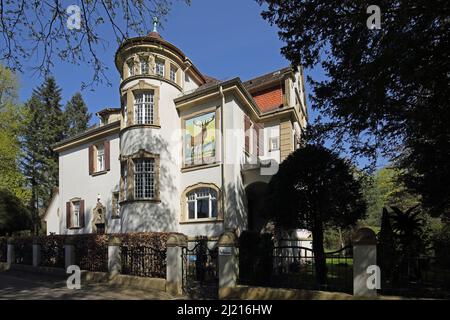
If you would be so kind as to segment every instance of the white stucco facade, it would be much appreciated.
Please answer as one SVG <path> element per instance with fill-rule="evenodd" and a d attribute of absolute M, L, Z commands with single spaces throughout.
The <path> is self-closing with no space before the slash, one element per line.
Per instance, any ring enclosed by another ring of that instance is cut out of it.
<path fill-rule="evenodd" d="M 55 149 L 59 154 L 59 193 L 55 196 L 46 213 L 47 231 L 61 234 L 149 232 L 180 232 L 192 237 L 203 235 L 215 238 L 225 231 L 231 229 L 241 232 L 250 228 L 248 191 L 252 193 L 251 202 L 263 200 L 264 194 L 258 194 L 270 180 L 271 174 L 264 174 L 261 166 L 268 161 L 281 162 L 288 153 L 295 150 L 294 137 L 300 135 L 306 124 L 306 115 L 299 106 L 307 107 L 292 93 L 303 94 L 300 69 L 286 68 L 281 72 L 270 74 L 248 86 L 238 78 L 222 82 L 202 75 L 179 49 L 162 39 L 158 34 L 153 33 L 146 37 L 130 39 L 120 46 L 116 55 L 116 65 L 121 77 L 120 94 L 118 98 L 121 108 L 108 108 L 98 113 L 102 120 L 100 126 L 56 144 Z M 284 93 L 281 105 L 266 112 L 264 102 L 256 103 L 252 96 L 255 92 L 273 87 L 281 92 L 280 82 Z M 198 136 L 189 125 L 206 115 L 211 115 L 211 123 L 202 124 Z M 201 163 L 188 163 L 187 152 L 198 161 L 198 147 L 201 151 Z M 151 164 L 148 172 L 141 173 L 140 161 Z M 148 101 L 140 105 L 140 97 L 150 97 Z M 209 211 L 209 217 L 202 216 Z M 208 162 L 203 161 L 207 154 Z"/>

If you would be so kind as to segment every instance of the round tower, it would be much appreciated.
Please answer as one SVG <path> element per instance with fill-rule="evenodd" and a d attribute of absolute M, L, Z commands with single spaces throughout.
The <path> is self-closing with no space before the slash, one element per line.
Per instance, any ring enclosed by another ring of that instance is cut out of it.
<path fill-rule="evenodd" d="M 121 76 L 120 91 L 122 116 L 120 136 L 120 160 L 121 164 L 120 197 L 122 220 L 121 232 L 158 231 L 163 232 L 178 231 L 180 211 L 180 184 L 182 148 L 181 122 L 173 100 L 184 92 L 194 89 L 206 81 L 181 50 L 165 40 L 155 30 L 146 36 L 127 39 L 121 44 L 116 53 L 115 64 Z"/>

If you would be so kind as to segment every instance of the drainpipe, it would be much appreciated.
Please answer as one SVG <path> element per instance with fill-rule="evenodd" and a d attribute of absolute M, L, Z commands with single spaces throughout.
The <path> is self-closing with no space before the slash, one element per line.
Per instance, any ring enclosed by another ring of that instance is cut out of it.
<path fill-rule="evenodd" d="M 223 92 L 223 88 L 224 87 L 220 86 L 219 89 L 221 100 L 220 108 L 221 134 L 221 175 L 222 177 L 221 182 L 222 196 L 221 194 L 222 199 L 221 203 L 222 209 L 222 217 L 224 221 L 224 227 L 225 225 L 225 192 L 226 194 L 225 185 L 224 165 L 225 159 L 225 147 L 224 118 L 224 113 L 225 97 Z"/>

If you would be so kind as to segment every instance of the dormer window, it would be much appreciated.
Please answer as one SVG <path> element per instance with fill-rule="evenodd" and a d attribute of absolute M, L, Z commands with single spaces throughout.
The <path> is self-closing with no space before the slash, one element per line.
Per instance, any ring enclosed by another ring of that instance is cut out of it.
<path fill-rule="evenodd" d="M 165 64 L 163 60 L 157 59 L 155 64 L 155 68 L 154 73 L 159 76 L 164 77 L 164 66 Z"/>

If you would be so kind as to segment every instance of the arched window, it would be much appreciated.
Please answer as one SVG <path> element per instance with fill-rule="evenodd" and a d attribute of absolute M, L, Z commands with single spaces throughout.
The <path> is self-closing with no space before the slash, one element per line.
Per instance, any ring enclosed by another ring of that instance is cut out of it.
<path fill-rule="evenodd" d="M 218 212 L 218 200 L 217 202 L 218 196 L 217 191 L 211 188 L 201 187 L 191 191 L 186 194 L 187 207 L 187 216 L 188 220 L 203 219 L 208 219 L 217 218 Z"/>

